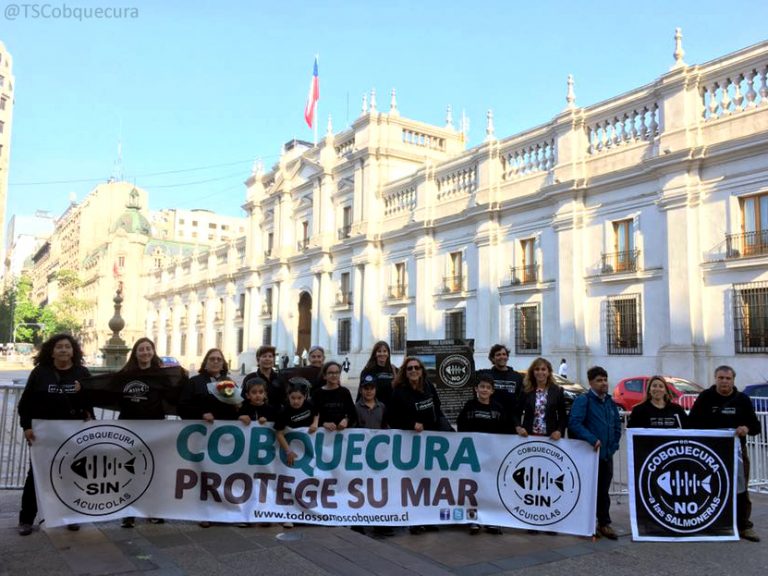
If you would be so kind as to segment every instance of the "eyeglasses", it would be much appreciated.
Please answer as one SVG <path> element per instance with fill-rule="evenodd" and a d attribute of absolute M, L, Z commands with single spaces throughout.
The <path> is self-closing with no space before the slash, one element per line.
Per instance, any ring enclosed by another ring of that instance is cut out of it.
<path fill-rule="evenodd" d="M 408 371 L 420 371 L 422 370 L 421 366 L 417 365 L 410 365 L 406 367 L 407 372 Z"/>

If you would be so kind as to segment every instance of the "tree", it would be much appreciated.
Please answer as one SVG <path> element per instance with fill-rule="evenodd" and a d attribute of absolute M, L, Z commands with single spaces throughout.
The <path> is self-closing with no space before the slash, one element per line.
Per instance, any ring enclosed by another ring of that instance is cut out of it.
<path fill-rule="evenodd" d="M 83 319 L 85 311 L 93 304 L 79 297 L 79 293 L 83 284 L 75 270 L 63 269 L 56 272 L 56 279 L 58 286 L 58 298 L 46 308 L 51 314 L 52 325 L 54 329 L 51 333 L 65 332 L 78 337 L 83 329 Z"/>
<path fill-rule="evenodd" d="M 13 303 L 13 327 L 15 330 L 15 340 L 12 333 L 12 340 L 18 342 L 41 343 L 45 336 L 45 327 L 35 326 L 37 324 L 41 324 L 41 309 L 31 301 L 32 282 L 30 277 L 26 275 L 22 275 L 16 282 L 15 287 L 15 297 Z"/>

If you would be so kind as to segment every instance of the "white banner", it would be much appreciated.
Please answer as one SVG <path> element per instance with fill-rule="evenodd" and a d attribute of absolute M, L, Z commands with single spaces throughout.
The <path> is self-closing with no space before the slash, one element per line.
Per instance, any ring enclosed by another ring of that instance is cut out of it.
<path fill-rule="evenodd" d="M 739 540 L 736 524 L 736 495 L 739 446 L 732 430 L 631 429 L 627 429 L 630 507 L 633 539 L 639 541 L 686 541 Z"/>
<path fill-rule="evenodd" d="M 116 519 L 131 516 L 200 521 L 239 522 L 293 522 L 330 525 L 375 525 L 392 526 L 475 523 L 585 535 L 594 533 L 598 455 L 586 442 L 564 439 L 557 441 L 502 435 L 352 429 L 339 432 L 292 430 L 285 434 L 298 458 L 289 466 L 271 428 L 232 422 L 210 424 L 186 421 L 99 421 L 89 422 L 35 420 L 32 459 L 40 508 L 47 526 Z"/>

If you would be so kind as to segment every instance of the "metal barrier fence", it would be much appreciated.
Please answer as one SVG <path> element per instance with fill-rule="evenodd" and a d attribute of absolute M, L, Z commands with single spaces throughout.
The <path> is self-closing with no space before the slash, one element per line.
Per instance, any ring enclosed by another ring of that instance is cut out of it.
<path fill-rule="evenodd" d="M 29 463 L 28 447 L 19 424 L 16 409 L 24 387 L 0 383 L 0 489 L 17 489 L 23 487 Z M 750 490 L 768 493 L 768 411 L 758 413 L 763 431 L 762 435 L 748 438 L 748 448 L 751 465 Z M 610 493 L 620 498 L 628 492 L 627 472 L 628 474 L 626 443 L 622 442 L 621 447 L 614 460 L 614 477 Z M 96 409 L 95 418 L 105 420 L 116 419 L 117 413 L 110 410 Z M 622 413 L 623 428 L 625 428 L 627 413 Z"/>

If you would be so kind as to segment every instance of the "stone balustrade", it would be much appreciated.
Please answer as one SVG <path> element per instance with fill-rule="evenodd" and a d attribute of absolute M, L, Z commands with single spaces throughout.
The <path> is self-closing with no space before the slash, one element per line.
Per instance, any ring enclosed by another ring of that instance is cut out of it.
<path fill-rule="evenodd" d="M 416 206 L 416 198 L 417 186 L 413 184 L 403 187 L 394 188 L 394 191 L 384 196 L 384 213 L 385 217 L 393 216 L 412 211 Z"/>
<path fill-rule="evenodd" d="M 659 114 L 659 105 L 658 101 L 642 98 L 639 102 L 632 98 L 622 98 L 622 105 L 604 112 L 597 110 L 586 109 L 585 127 L 589 144 L 587 151 L 587 155 L 596 155 L 622 146 L 626 146 L 645 141 L 650 141 L 657 137 L 662 129 Z"/>
<path fill-rule="evenodd" d="M 705 122 L 718 119 L 759 107 L 768 105 L 768 57 L 765 50 L 752 54 L 745 60 L 729 57 L 711 62 L 702 66 L 699 81 L 699 91 L 702 110 L 701 115 Z"/>
<path fill-rule="evenodd" d="M 521 142 L 519 138 L 506 142 L 502 145 L 500 157 L 502 165 L 502 179 L 510 180 L 539 172 L 547 172 L 555 167 L 557 160 L 555 140 L 553 136 L 546 135 L 533 142 L 525 140 Z"/>
<path fill-rule="evenodd" d="M 424 132 L 415 131 L 414 129 L 402 128 L 402 142 L 408 144 L 425 147 L 437 150 L 445 150 L 446 145 L 444 138 Z"/>
<path fill-rule="evenodd" d="M 472 195 L 477 191 L 478 183 L 478 163 L 471 159 L 471 163 L 462 165 L 457 168 L 451 168 L 437 175 L 436 179 L 437 195 L 437 200 L 442 201 L 461 196 Z"/>

